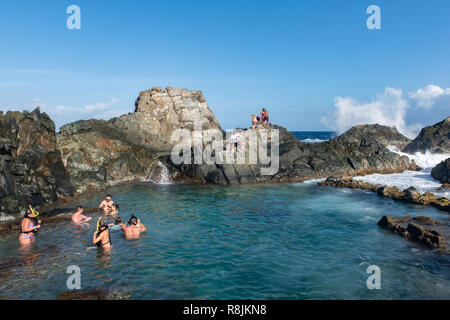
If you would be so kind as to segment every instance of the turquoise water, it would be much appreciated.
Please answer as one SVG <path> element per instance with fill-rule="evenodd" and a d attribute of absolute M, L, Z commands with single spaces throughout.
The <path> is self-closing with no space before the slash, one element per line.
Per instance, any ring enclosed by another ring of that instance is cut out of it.
<path fill-rule="evenodd" d="M 95 223 L 85 228 L 75 227 L 66 222 L 44 225 L 35 246 L 28 252 L 20 252 L 16 234 L 0 238 L 0 298 L 53 299 L 62 291 L 66 290 L 67 270 L 68 265 L 78 265 L 81 269 L 81 289 L 108 287 L 136 299 L 450 299 L 450 256 L 430 251 L 379 228 L 376 224 L 382 215 L 403 216 L 427 215 L 449 223 L 449 214 L 432 209 L 403 204 L 361 191 L 321 187 L 314 184 L 292 184 L 253 186 L 158 186 L 142 183 L 133 185 L 122 185 L 109 190 L 120 205 L 120 214 L 126 219 L 132 214 L 139 216 L 149 229 L 141 239 L 129 241 L 124 239 L 119 231 L 112 231 L 113 249 L 109 255 L 96 249 L 89 250 Z M 368 290 L 366 286 L 367 267 L 374 264 L 381 268 L 381 290 Z M 82 204 L 96 206 L 104 194 L 91 194 Z"/>

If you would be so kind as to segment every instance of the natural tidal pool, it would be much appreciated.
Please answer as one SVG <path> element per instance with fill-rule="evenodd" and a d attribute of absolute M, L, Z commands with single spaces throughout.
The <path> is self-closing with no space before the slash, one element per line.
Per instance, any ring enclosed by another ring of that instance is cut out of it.
<path fill-rule="evenodd" d="M 108 190 L 120 207 L 120 214 L 126 222 L 132 213 L 139 217 L 148 229 L 139 240 L 125 240 L 120 231 L 111 231 L 113 247 L 109 254 L 97 249 L 90 249 L 97 214 L 93 214 L 93 221 L 87 227 L 76 227 L 67 222 L 43 224 L 36 243 L 30 250 L 20 250 L 16 233 L 0 236 L 0 298 L 25 299 L 55 299 L 60 292 L 67 290 L 67 266 L 74 265 L 80 266 L 82 290 L 104 287 L 115 290 L 132 299 L 450 299 L 450 255 L 428 250 L 378 227 L 377 222 L 383 216 L 426 215 L 446 223 L 450 222 L 449 215 L 436 209 L 395 202 L 364 191 L 328 188 L 309 183 L 254 186 L 219 186 L 157 185 L 140 183 L 131 185 L 120 185 Z M 381 290 L 368 290 L 366 284 L 368 276 L 366 269 L 370 264 L 381 267 Z M 105 193 L 93 193 L 81 203 L 86 206 L 98 206 Z"/>

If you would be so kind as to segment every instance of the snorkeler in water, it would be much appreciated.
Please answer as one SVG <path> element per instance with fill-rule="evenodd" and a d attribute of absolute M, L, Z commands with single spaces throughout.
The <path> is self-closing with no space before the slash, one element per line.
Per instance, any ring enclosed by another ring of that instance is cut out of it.
<path fill-rule="evenodd" d="M 93 243 L 96 244 L 98 248 L 108 249 L 112 247 L 112 244 L 110 234 L 108 228 L 108 226 L 100 217 L 97 223 L 97 229 L 94 233 L 93 238 Z"/>
<path fill-rule="evenodd" d="M 21 223 L 21 233 L 19 237 L 19 241 L 21 245 L 28 245 L 35 242 L 37 233 L 41 226 L 41 221 L 37 219 L 39 213 L 34 210 L 29 206 L 23 219 Z"/>
<path fill-rule="evenodd" d="M 122 225 L 121 229 L 124 233 L 125 237 L 128 239 L 134 239 L 139 237 L 141 233 L 146 231 L 146 228 L 141 222 L 138 218 L 133 215 L 132 215 L 130 219 L 127 223 L 127 224 Z"/>

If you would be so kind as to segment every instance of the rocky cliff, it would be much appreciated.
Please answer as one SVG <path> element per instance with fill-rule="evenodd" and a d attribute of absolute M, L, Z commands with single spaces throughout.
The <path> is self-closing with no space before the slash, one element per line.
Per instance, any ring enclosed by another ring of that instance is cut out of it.
<path fill-rule="evenodd" d="M 124 133 L 128 141 L 133 141 L 133 143 L 145 146 L 155 152 L 170 152 L 176 141 L 172 141 L 172 133 L 178 129 L 187 129 L 190 131 L 194 130 L 194 123 L 201 124 L 203 130 L 221 130 L 219 123 L 215 118 L 213 113 L 208 106 L 204 97 L 201 91 L 197 90 L 190 91 L 186 89 L 178 89 L 169 87 L 164 90 L 158 86 L 141 92 L 135 103 L 135 112 L 120 116 L 109 121 L 110 125 Z"/>
<path fill-rule="evenodd" d="M 59 150 L 57 146 L 54 122 L 45 113 L 41 113 L 38 108 L 31 112 L 9 112 L 5 115 L 0 114 L 0 212 L 8 214 L 16 214 L 23 211 L 30 204 L 36 206 L 55 201 L 59 198 L 71 197 L 75 191 L 70 182 L 69 175 L 63 164 Z"/>
<path fill-rule="evenodd" d="M 102 189 L 111 184 L 127 181 L 141 181 L 149 179 L 150 175 L 153 180 L 158 180 L 162 164 L 154 153 L 144 146 L 128 141 L 124 133 L 112 127 L 106 120 L 82 120 L 61 127 L 60 132 L 57 136 L 58 146 L 61 152 L 64 165 L 70 173 L 72 183 L 76 188 L 77 192 L 83 192 L 90 189 Z M 171 173 L 173 179 L 177 173 Z"/>
<path fill-rule="evenodd" d="M 432 153 L 450 153 L 450 117 L 447 118 L 440 122 L 434 125 L 423 128 L 415 139 L 405 147 L 403 151 L 408 153 L 412 153 L 419 152 L 424 153 L 428 151 Z"/>
<path fill-rule="evenodd" d="M 270 128 L 278 130 L 279 168 L 276 173 L 267 175 L 261 173 L 261 169 L 268 166 L 259 163 L 249 165 L 248 161 L 244 164 L 189 164 L 173 165 L 186 175 L 198 178 L 203 181 L 220 184 L 230 184 L 264 182 L 300 181 L 315 178 L 322 178 L 331 175 L 357 175 L 369 173 L 387 173 L 400 172 L 406 170 L 417 170 L 418 168 L 414 163 L 410 163 L 407 157 L 403 157 L 389 151 L 385 146 L 404 144 L 408 139 L 399 134 L 396 129 L 377 125 L 355 126 L 342 135 L 328 141 L 314 144 L 301 142 L 285 129 L 276 125 Z M 273 146 L 269 138 L 268 143 L 270 155 Z M 260 135 L 263 131 L 255 130 L 256 134 Z M 242 133 L 251 132 L 250 128 Z"/>

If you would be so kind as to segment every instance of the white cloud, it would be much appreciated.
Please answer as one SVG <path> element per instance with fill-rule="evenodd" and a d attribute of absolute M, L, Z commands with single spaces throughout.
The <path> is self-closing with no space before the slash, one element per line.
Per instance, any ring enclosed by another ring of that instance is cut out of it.
<path fill-rule="evenodd" d="M 82 107 L 74 107 L 70 106 L 60 105 L 54 107 L 40 108 L 44 111 L 50 114 L 61 115 L 65 114 L 72 113 L 77 116 L 93 114 L 97 112 L 106 110 L 112 107 L 117 105 L 120 101 L 120 100 L 114 97 L 110 97 L 110 101 L 105 102 L 101 102 L 93 104 L 88 104 Z"/>
<path fill-rule="evenodd" d="M 440 97 L 445 96 L 450 96 L 450 88 L 444 89 L 436 85 L 431 84 L 427 86 L 419 89 L 415 92 L 409 92 L 409 96 L 413 101 L 417 103 L 418 106 L 423 108 L 430 109 L 436 102 Z"/>
<path fill-rule="evenodd" d="M 403 93 L 401 89 L 386 87 L 382 94 L 378 94 L 376 99 L 371 102 L 360 102 L 350 97 L 335 97 L 335 110 L 332 111 L 328 118 L 322 118 L 322 122 L 339 133 L 343 132 L 355 125 L 362 124 L 373 124 L 377 123 L 383 125 L 397 128 L 399 132 L 411 138 L 415 137 L 422 126 L 421 124 L 407 125 L 405 119 L 409 102 L 403 98 Z"/>

